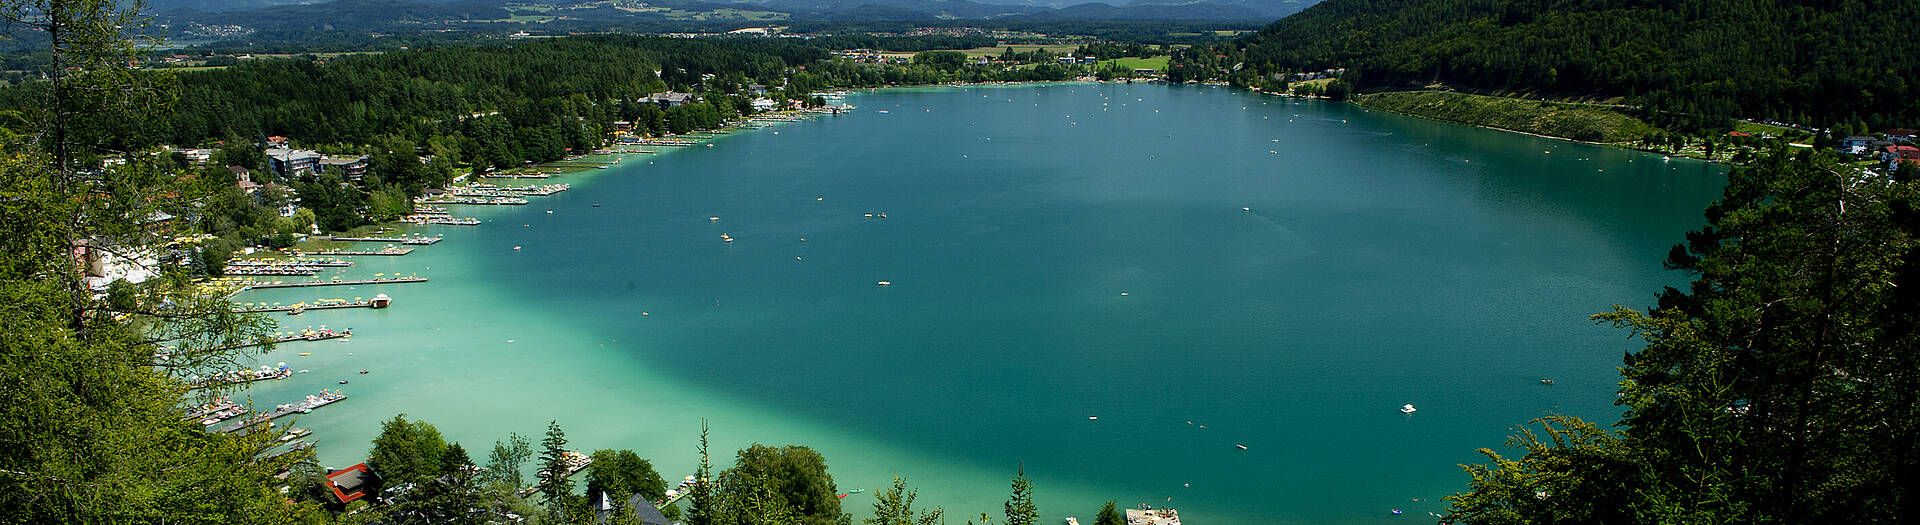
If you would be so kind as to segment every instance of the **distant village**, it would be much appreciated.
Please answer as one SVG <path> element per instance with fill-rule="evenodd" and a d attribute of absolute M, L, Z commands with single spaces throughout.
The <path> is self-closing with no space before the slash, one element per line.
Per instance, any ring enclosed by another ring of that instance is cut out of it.
<path fill-rule="evenodd" d="M 1887 131 L 1880 136 L 1860 135 L 1844 137 L 1837 148 L 1841 153 L 1851 155 L 1863 161 L 1876 162 L 1890 173 L 1897 170 L 1903 162 L 1913 168 L 1920 168 L 1920 148 L 1913 145 L 1917 132 L 1911 129 L 1897 129 Z"/>

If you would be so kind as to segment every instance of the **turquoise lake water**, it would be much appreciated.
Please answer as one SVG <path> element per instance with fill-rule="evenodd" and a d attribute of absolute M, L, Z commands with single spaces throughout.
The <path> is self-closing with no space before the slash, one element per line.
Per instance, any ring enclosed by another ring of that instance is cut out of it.
<path fill-rule="evenodd" d="M 633 448 L 671 479 L 692 473 L 700 419 L 710 420 L 719 463 L 748 443 L 804 444 L 822 451 L 840 488 L 868 488 L 842 501 L 858 520 L 871 507 L 873 491 L 899 473 L 956 522 L 999 509 L 1016 466 L 1031 475 L 1045 523 L 1092 515 L 1105 500 L 1175 506 L 1191 524 L 1426 522 L 1467 479 L 1459 469 L 1529 419 L 1557 411 L 1612 423 L 1617 364 L 1635 342 L 1586 318 L 1615 304 L 1646 307 L 1660 286 L 1685 281 L 1658 263 L 1725 184 L 1720 166 L 1408 118 L 1344 105 L 1190 86 L 1069 84 L 1046 86 L 904 89 L 850 96 L 857 112 L 722 137 L 712 146 L 627 158 L 616 168 L 554 178 L 574 188 L 523 207 L 455 210 L 486 224 L 422 228 L 448 240 L 405 257 L 366 258 L 342 275 L 422 274 L 429 284 L 248 292 L 236 300 L 279 302 L 392 294 L 394 307 L 277 317 L 284 327 L 352 327 L 352 341 L 285 345 L 262 359 L 313 372 L 252 389 L 258 402 L 281 403 L 321 388 L 340 388 L 353 398 L 303 417 L 329 467 L 359 462 L 382 421 L 398 413 L 429 421 L 479 459 L 511 430 L 535 437 L 557 419 L 577 449 Z"/>

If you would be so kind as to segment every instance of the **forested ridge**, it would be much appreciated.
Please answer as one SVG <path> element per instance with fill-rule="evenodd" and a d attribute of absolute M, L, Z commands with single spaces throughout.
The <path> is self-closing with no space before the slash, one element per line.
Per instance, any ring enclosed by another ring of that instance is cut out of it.
<path fill-rule="evenodd" d="M 1518 92 L 1549 97 L 1619 99 L 1683 123 L 1711 126 L 1728 118 L 1764 118 L 1824 127 L 1839 125 L 1875 129 L 1920 124 L 1920 44 L 1911 21 L 1920 19 L 1920 2 L 1893 0 L 1678 0 L 1329 0 L 1286 18 L 1238 42 L 1197 50 L 1177 62 L 1176 74 L 1189 78 L 1225 78 L 1249 86 L 1271 81 L 1271 73 L 1347 68 L 1346 80 L 1363 89 L 1406 88 L 1438 83 L 1469 91 Z"/>

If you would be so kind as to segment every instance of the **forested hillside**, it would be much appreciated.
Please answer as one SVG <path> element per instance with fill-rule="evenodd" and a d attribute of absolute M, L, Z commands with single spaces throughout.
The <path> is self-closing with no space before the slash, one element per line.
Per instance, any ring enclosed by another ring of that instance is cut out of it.
<path fill-rule="evenodd" d="M 1920 2 L 1897 0 L 1677 0 L 1329 0 L 1281 21 L 1246 39 L 1187 57 L 1182 75 L 1200 78 L 1234 77 L 1240 83 L 1255 83 L 1277 72 L 1349 68 L 1348 79 L 1362 89 L 1418 86 L 1436 82 L 1467 90 L 1528 92 L 1550 96 L 1617 98 L 1666 114 L 1668 119 L 1709 123 L 1728 117 L 1769 118 L 1808 124 L 1880 129 L 1919 123 L 1920 42 L 1911 21 L 1920 19 Z"/>

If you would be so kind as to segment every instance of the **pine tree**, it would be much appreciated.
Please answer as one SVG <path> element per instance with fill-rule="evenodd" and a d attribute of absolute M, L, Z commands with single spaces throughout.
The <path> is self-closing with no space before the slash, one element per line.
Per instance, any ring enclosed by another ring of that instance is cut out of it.
<path fill-rule="evenodd" d="M 1093 525 L 1125 525 L 1125 521 L 1122 515 L 1116 508 L 1116 501 L 1110 500 L 1103 505 L 1098 513 Z"/>
<path fill-rule="evenodd" d="M 541 442 L 542 448 L 540 459 L 547 475 L 539 487 L 550 514 L 557 518 L 564 516 L 569 512 L 569 500 L 573 495 L 573 485 L 571 479 L 567 476 L 569 469 L 566 446 L 567 442 L 563 431 L 556 421 L 550 421 L 546 436 Z"/>
<path fill-rule="evenodd" d="M 1032 488 L 1031 483 L 1024 473 L 1024 465 L 1020 464 L 1012 481 L 1010 498 L 1005 504 L 1006 525 L 1036 525 L 1038 521 L 1037 508 L 1032 498 Z"/>
<path fill-rule="evenodd" d="M 696 473 L 695 481 L 689 489 L 688 500 L 689 498 L 688 525 L 714 525 L 718 520 L 716 505 L 710 479 L 711 473 L 710 457 L 708 448 L 709 428 L 706 420 L 702 418 L 698 450 L 700 457 L 700 463 Z"/>

